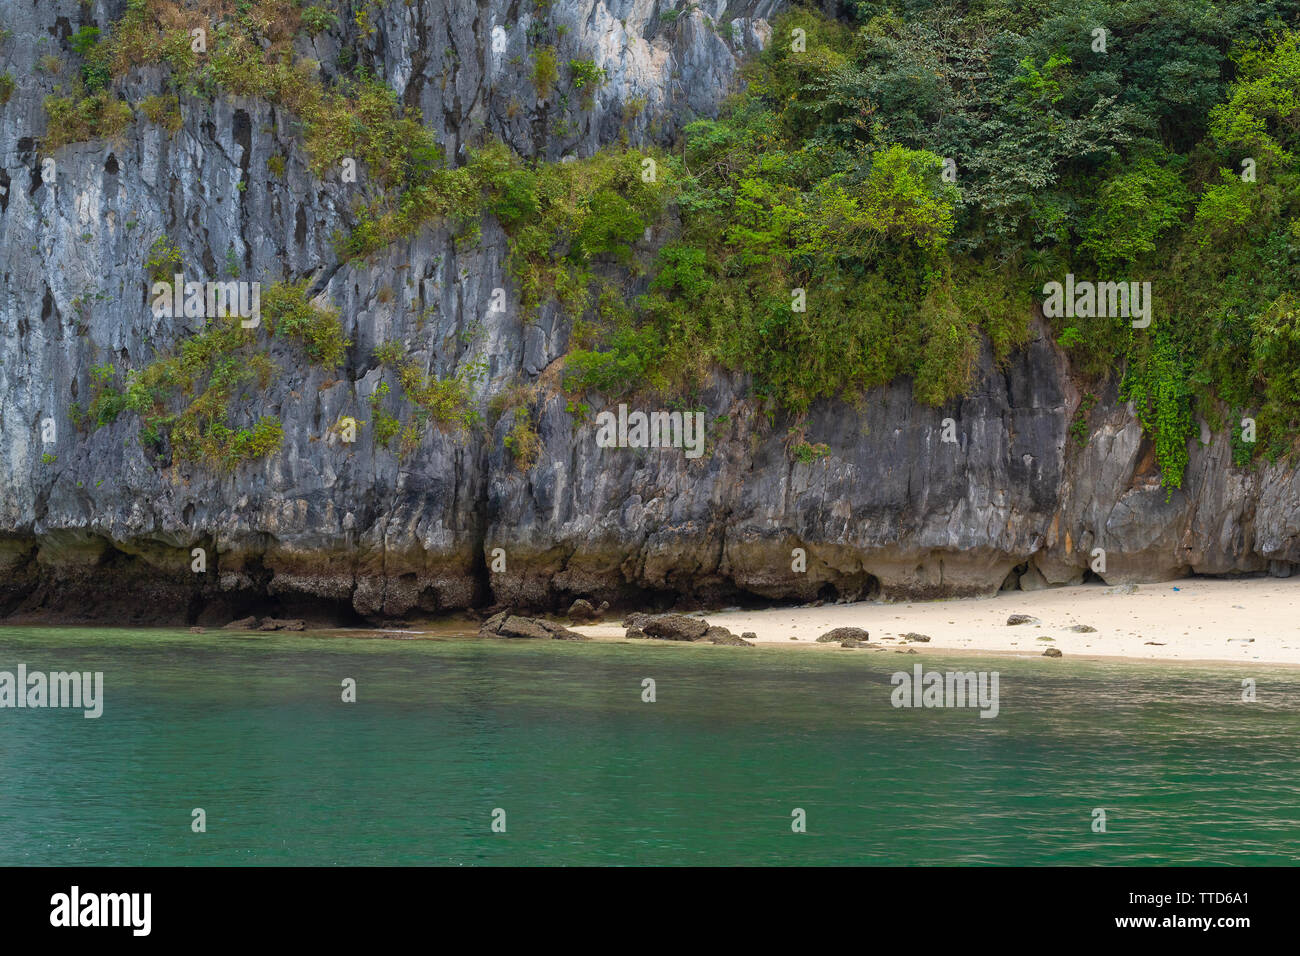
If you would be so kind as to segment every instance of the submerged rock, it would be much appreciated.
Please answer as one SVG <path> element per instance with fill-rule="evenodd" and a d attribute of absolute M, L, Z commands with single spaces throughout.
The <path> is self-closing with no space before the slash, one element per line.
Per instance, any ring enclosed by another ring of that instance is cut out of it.
<path fill-rule="evenodd" d="M 241 630 L 253 630 L 258 628 L 260 622 L 256 617 L 251 616 L 233 621 L 223 627 L 224 629 Z"/>

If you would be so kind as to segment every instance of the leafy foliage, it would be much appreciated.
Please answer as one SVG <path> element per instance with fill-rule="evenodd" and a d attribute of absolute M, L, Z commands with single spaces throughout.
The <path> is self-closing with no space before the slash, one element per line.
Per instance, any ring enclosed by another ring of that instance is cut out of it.
<path fill-rule="evenodd" d="M 351 343 L 345 339 L 336 309 L 317 306 L 307 299 L 307 279 L 294 283 L 275 283 L 262 293 L 261 309 L 269 330 L 278 335 L 284 335 L 300 343 L 313 362 L 327 368 L 337 367 L 341 364 Z"/>
<path fill-rule="evenodd" d="M 526 162 L 497 141 L 481 141 L 458 166 L 444 157 L 419 115 L 361 69 L 330 83 L 292 53 L 296 32 L 334 28 L 329 10 L 291 0 L 247 0 L 225 18 L 208 18 L 210 1 L 134 0 L 104 39 L 83 29 L 73 45 L 83 64 L 72 95 L 51 97 L 47 146 L 119 131 L 130 116 L 112 87 L 134 63 L 164 62 L 178 97 L 229 93 L 267 99 L 298 117 L 310 170 L 323 177 L 349 156 L 365 167 L 352 230 L 338 239 L 342 256 L 363 258 L 435 221 L 471 242 L 485 214 L 496 217 L 509 237 L 509 272 L 528 314 L 556 301 L 575 322 L 564 384 L 571 391 L 691 393 L 713 365 L 748 373 L 759 393 L 797 415 L 813 402 L 908 378 L 917 400 L 941 406 L 969 390 L 984 349 L 998 362 L 1027 340 L 1034 298 L 1065 275 L 1153 283 L 1154 324 L 1143 331 L 1116 317 L 1051 319 L 1051 332 L 1093 394 L 1116 373 L 1154 443 L 1166 487 L 1180 487 L 1196 418 L 1233 427 L 1235 461 L 1250 460 L 1238 419 L 1253 412 L 1266 455 L 1288 454 L 1300 426 L 1295 276 L 1300 274 L 1300 5 L 1294 0 L 957 0 L 855 0 L 839 20 L 798 6 L 774 20 L 771 43 L 745 67 L 746 86 L 719 117 L 691 122 L 670 152 L 616 146 L 566 164 Z M 467 382 L 438 378 L 395 353 L 384 356 L 421 419 L 401 426 L 402 447 L 414 447 L 423 421 L 469 422 Z M 300 343 L 316 361 L 337 364 L 347 346 L 336 323 L 288 285 L 267 295 L 268 324 Z M 548 101 L 559 83 L 560 55 L 540 22 L 532 60 L 533 86 Z M 568 59 L 568 84 L 587 104 L 605 77 L 589 60 Z M 105 385 L 87 413 L 112 419 L 130 394 Z M 202 60 L 189 49 L 189 28 L 221 22 Z M 154 120 L 172 122 L 171 101 L 141 107 Z M 671 235 L 651 263 L 642 236 Z M 373 30 L 371 6 L 353 5 L 359 30 Z M 111 68 L 105 85 L 91 61 Z"/>

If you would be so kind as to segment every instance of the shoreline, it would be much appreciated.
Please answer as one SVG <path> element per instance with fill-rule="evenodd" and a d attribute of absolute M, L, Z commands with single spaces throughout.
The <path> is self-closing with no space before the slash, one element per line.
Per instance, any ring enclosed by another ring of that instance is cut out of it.
<path fill-rule="evenodd" d="M 750 609 L 731 608 L 686 612 L 686 616 L 726 629 L 757 646 L 846 652 L 1043 657 L 1046 648 L 1056 648 L 1064 657 L 1089 660 L 1300 665 L 1300 580 L 1269 578 L 1186 578 L 1168 582 L 1118 587 L 1098 583 L 1031 591 L 1006 591 L 992 597 L 896 603 L 861 602 Z M 416 622 L 403 627 L 317 626 L 271 631 L 206 628 L 198 633 L 251 638 L 292 635 L 397 640 L 478 639 L 478 624 L 471 618 L 460 616 Z M 670 645 L 696 642 L 628 637 L 621 612 L 598 622 L 578 623 L 556 614 L 543 617 L 595 642 Z M 858 628 L 868 631 L 870 645 L 842 649 L 838 641 L 819 643 L 816 638 L 836 628 Z M 0 634 L 9 627 L 40 628 L 122 627 L 134 630 L 172 630 L 166 627 L 45 622 L 0 623 Z M 1010 615 L 1029 615 L 1030 622 L 1009 625 Z"/>
<path fill-rule="evenodd" d="M 1128 588 L 1094 584 L 1030 591 L 1006 591 L 992 597 L 889 604 L 868 602 L 754 610 L 729 609 L 698 615 L 737 634 L 752 632 L 755 645 L 839 648 L 839 644 L 817 645 L 817 637 L 839 626 L 867 629 L 875 650 L 913 649 L 917 651 L 1043 656 L 1044 649 L 1054 647 L 1068 657 L 1193 662 L 1264 663 L 1300 666 L 1300 582 L 1263 578 L 1233 580 L 1192 578 Z M 617 622 L 571 626 L 586 637 L 619 638 L 626 632 Z M 1012 614 L 1030 615 L 1036 622 L 1007 625 Z M 925 642 L 905 642 L 901 636 L 911 633 L 931 638 Z M 1077 625 L 1095 629 L 1084 633 L 1069 629 Z"/>

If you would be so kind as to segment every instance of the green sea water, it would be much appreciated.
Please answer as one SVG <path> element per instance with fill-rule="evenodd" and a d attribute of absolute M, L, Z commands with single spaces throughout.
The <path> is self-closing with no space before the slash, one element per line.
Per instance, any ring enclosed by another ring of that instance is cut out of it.
<path fill-rule="evenodd" d="M 78 710 L 0 709 L 0 863 L 4 865 L 702 864 L 1293 864 L 1300 853 L 1300 671 L 1265 666 L 1123 663 L 766 648 L 460 640 L 406 640 L 157 630 L 0 628 L 0 669 L 103 671 L 103 717 L 86 720 Z M 996 670 L 1000 675 L 1000 715 L 982 720 L 976 710 L 893 708 L 890 675 L 920 661 L 927 669 Z M 1241 682 L 1256 678 L 1258 701 L 1242 703 Z M 356 680 L 357 702 L 341 701 L 343 679 Z M 206 811 L 206 833 L 191 831 L 193 808 Z M 1095 807 L 1106 811 L 1106 833 L 1092 832 Z M 806 833 L 792 832 L 794 809 L 806 811 Z M 646 677 L 655 680 L 656 702 L 641 700 Z M 491 829 L 497 809 L 504 811 L 505 833 Z"/>

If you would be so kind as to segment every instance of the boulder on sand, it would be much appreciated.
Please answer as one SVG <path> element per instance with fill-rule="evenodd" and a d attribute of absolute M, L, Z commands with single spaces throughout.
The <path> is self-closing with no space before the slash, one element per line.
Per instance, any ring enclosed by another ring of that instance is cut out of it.
<path fill-rule="evenodd" d="M 709 629 L 708 623 L 701 619 L 679 614 L 672 613 L 652 617 L 640 625 L 648 636 L 664 640 L 693 641 L 705 636 Z"/>
<path fill-rule="evenodd" d="M 819 643 L 842 643 L 848 641 L 865 642 L 869 641 L 869 632 L 863 629 L 854 627 L 838 627 L 822 635 L 815 640 Z"/>
<path fill-rule="evenodd" d="M 561 625 L 542 619 L 510 614 L 506 611 L 492 616 L 481 625 L 479 633 L 481 637 L 500 637 L 516 639 L 552 639 L 578 641 L 584 641 L 589 639 Z"/>
<path fill-rule="evenodd" d="M 305 622 L 299 619 L 279 619 L 268 617 L 263 619 L 258 629 L 261 631 L 303 631 L 305 628 Z"/>
<path fill-rule="evenodd" d="M 702 639 L 716 645 L 735 646 L 753 646 L 750 642 L 736 635 L 725 628 L 718 626 L 710 626 Z"/>
<path fill-rule="evenodd" d="M 541 626 L 539 621 L 520 616 L 511 615 L 506 618 L 496 630 L 499 635 L 510 638 L 527 639 L 545 639 L 550 637 L 550 632 Z"/>
<path fill-rule="evenodd" d="M 608 601 L 602 602 L 599 608 L 593 606 L 591 602 L 581 598 L 574 601 L 568 611 L 568 617 L 575 621 L 595 621 L 600 619 L 610 606 Z"/>

